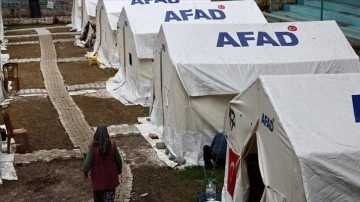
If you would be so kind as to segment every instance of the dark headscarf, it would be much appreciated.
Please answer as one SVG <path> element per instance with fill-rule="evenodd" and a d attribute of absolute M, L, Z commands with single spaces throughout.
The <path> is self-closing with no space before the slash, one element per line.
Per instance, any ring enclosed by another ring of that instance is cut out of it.
<path fill-rule="evenodd" d="M 95 134 L 94 133 L 93 146 L 98 148 L 100 150 L 101 154 L 104 158 L 108 155 L 111 145 L 110 138 L 108 133 L 107 128 L 104 124 L 100 124 L 97 128 Z"/>

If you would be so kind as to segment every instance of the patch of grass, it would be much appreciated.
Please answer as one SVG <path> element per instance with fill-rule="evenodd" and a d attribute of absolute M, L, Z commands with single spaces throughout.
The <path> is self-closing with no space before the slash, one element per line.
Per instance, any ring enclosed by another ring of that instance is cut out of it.
<path fill-rule="evenodd" d="M 179 170 L 178 173 L 181 177 L 186 178 L 193 180 L 201 180 L 203 184 L 204 190 L 209 178 L 217 179 L 215 184 L 219 193 L 220 190 L 220 193 L 224 183 L 224 178 L 225 168 L 219 168 L 214 170 L 210 170 L 202 167 L 203 166 L 192 166 L 194 167 L 189 167 L 183 170 Z"/>

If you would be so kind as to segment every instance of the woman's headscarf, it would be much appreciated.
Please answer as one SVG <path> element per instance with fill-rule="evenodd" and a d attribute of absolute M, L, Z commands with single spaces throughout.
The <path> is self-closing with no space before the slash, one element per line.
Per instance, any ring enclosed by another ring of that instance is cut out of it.
<path fill-rule="evenodd" d="M 107 128 L 104 124 L 100 124 L 97 128 L 95 134 L 94 133 L 93 145 L 99 148 L 100 152 L 101 152 L 101 156 L 106 157 L 109 151 L 111 146 L 110 139 L 107 129 Z"/>

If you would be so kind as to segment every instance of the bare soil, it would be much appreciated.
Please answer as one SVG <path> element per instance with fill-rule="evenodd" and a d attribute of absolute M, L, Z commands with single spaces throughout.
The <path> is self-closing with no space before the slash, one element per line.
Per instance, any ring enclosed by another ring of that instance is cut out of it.
<path fill-rule="evenodd" d="M 142 117 L 148 115 L 148 109 L 140 106 L 125 106 L 115 99 L 111 98 L 103 99 L 105 98 L 100 98 L 79 95 L 75 96 L 71 96 L 77 105 L 82 111 L 84 115 L 86 120 L 90 126 L 96 126 L 102 123 L 108 125 L 123 124 L 127 123 L 128 124 L 132 124 L 137 123 L 137 117 Z"/>
<path fill-rule="evenodd" d="M 27 129 L 29 135 L 29 139 L 30 151 L 42 150 L 61 149 L 73 149 L 73 146 L 69 138 L 61 124 L 56 111 L 48 97 L 36 96 L 37 97 L 32 96 L 30 97 L 14 97 L 14 99 L 6 110 L 9 114 L 11 118 L 12 123 L 15 128 L 23 128 Z M 0 123 L 4 125 L 3 119 L 0 119 Z"/>
<path fill-rule="evenodd" d="M 10 59 L 19 59 L 36 58 L 40 58 L 41 56 L 41 52 L 40 45 L 38 44 L 24 44 L 20 45 L 8 45 L 6 51 L 3 52 L 6 53 L 10 55 Z"/>
<path fill-rule="evenodd" d="M 29 37 L 13 37 L 9 38 L 5 37 L 8 41 L 9 43 L 12 42 L 17 42 L 32 41 L 39 41 L 39 38 L 36 36 L 33 36 Z"/>
<path fill-rule="evenodd" d="M 61 27 L 57 28 L 54 28 L 48 29 L 50 33 L 57 33 L 66 32 L 70 32 L 70 27 Z"/>
<path fill-rule="evenodd" d="M 82 61 L 84 62 L 62 63 L 58 63 L 58 67 L 64 79 L 65 84 L 68 85 L 82 84 L 91 83 L 102 81 L 106 81 L 111 77 L 112 77 L 116 74 L 117 70 L 112 68 L 105 69 L 101 69 L 97 66 L 95 65 L 89 66 L 89 62 L 87 61 Z M 77 51 L 79 50 L 75 49 L 73 49 Z M 81 77 L 78 76 L 81 75 Z"/>
<path fill-rule="evenodd" d="M 11 30 L 28 29 L 32 29 L 46 27 L 63 26 L 67 25 L 65 24 L 36 24 L 38 25 L 30 24 L 14 24 L 10 25 L 5 25 L 4 30 L 5 28 L 5 32 L 7 30 Z M 4 34 L 7 35 L 7 33 Z"/>
<path fill-rule="evenodd" d="M 52 38 L 55 39 L 70 39 L 70 38 L 74 39 L 75 42 L 75 34 L 58 34 L 56 35 L 52 35 Z"/>
<path fill-rule="evenodd" d="M 38 33 L 34 30 L 25 30 L 21 31 L 15 31 L 7 32 L 6 34 L 7 36 L 20 35 L 27 35 L 36 34 Z"/>
<path fill-rule="evenodd" d="M 86 201 L 90 201 L 92 194 L 89 183 L 84 182 L 81 170 L 83 163 L 82 159 L 78 160 L 75 159 L 71 160 L 57 160 L 46 163 L 35 163 L 25 166 L 20 166 L 16 167 L 16 170 L 18 181 L 9 181 L 3 180 L 4 184 L 0 186 L 1 187 L 0 192 L 2 201 L 15 201 L 19 202 L 38 201 L 38 202 L 45 201 L 69 201 L 73 202 Z"/>
<path fill-rule="evenodd" d="M 36 62 L 33 62 L 29 63 L 19 63 L 18 66 L 18 70 L 20 86 L 21 89 L 45 89 L 44 85 L 44 81 L 40 68 L 40 63 Z"/>
<path fill-rule="evenodd" d="M 89 48 L 85 48 L 79 47 L 74 45 L 74 42 L 58 42 L 60 43 L 55 43 L 55 48 L 57 53 L 57 57 L 59 58 L 63 58 L 80 57 L 84 57 L 84 56 L 87 52 L 93 50 Z"/>

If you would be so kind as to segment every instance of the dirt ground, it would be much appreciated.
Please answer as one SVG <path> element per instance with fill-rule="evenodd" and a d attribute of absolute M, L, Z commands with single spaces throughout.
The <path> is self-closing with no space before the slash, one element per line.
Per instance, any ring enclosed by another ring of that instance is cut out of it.
<path fill-rule="evenodd" d="M 27 30 L 25 31 L 13 31 L 6 33 L 6 36 L 23 35 L 29 35 L 36 34 L 38 33 L 34 30 Z"/>
<path fill-rule="evenodd" d="M 4 26 L 5 31 L 10 30 L 14 30 L 25 29 L 34 28 L 49 27 L 62 26 L 66 26 L 66 24 L 36 24 L 38 25 L 30 24 L 14 24 L 12 25 L 8 25 Z M 5 35 L 7 35 L 6 32 Z"/>
<path fill-rule="evenodd" d="M 36 62 L 31 62 L 27 63 L 19 63 L 18 66 L 18 71 L 20 84 L 20 88 L 23 89 L 45 89 L 43 77 L 40 68 L 40 63 Z"/>
<path fill-rule="evenodd" d="M 111 98 L 100 98 L 77 95 L 72 97 L 75 102 L 82 111 L 84 115 L 86 120 L 90 126 L 96 126 L 102 123 L 107 125 L 124 124 L 132 124 L 137 123 L 137 117 L 143 117 L 148 115 L 148 108 L 144 108 L 140 106 L 125 106 L 121 104 L 118 100 Z"/>
<path fill-rule="evenodd" d="M 12 123 L 15 128 L 23 128 L 27 129 L 29 135 L 29 139 L 30 151 L 58 149 L 73 149 L 73 146 L 70 140 L 60 122 L 56 111 L 48 97 L 42 96 L 32 96 L 30 97 L 14 97 L 14 99 L 6 110 L 9 114 L 11 118 Z M 0 119 L 0 123 L 4 125 L 3 119 Z"/>
<path fill-rule="evenodd" d="M 54 28 L 48 29 L 51 33 L 57 33 L 66 32 L 70 32 L 70 27 L 62 27 L 58 28 Z"/>
<path fill-rule="evenodd" d="M 88 52 L 93 50 L 90 48 L 82 48 L 74 45 L 74 42 L 58 42 L 60 43 L 55 43 L 55 48 L 57 52 L 57 57 L 60 58 L 65 58 L 78 57 L 82 57 Z M 74 40 L 75 42 L 75 37 Z"/>
<path fill-rule="evenodd" d="M 36 36 L 32 36 L 28 37 L 15 37 L 9 38 L 5 37 L 5 38 L 9 43 L 13 42 L 17 42 L 32 41 L 37 41 L 40 39 Z"/>
<path fill-rule="evenodd" d="M 58 39 L 74 39 L 75 42 L 75 34 L 58 34 L 56 35 L 52 35 L 53 40 Z"/>
<path fill-rule="evenodd" d="M 37 202 L 46 201 L 68 201 L 73 202 L 86 201 L 90 201 L 92 192 L 89 183 L 84 182 L 80 168 L 81 168 L 84 160 L 57 160 L 46 163 L 36 163 L 25 166 L 20 166 L 16 167 L 16 173 L 19 181 L 4 181 L 4 184 L 0 186 L 1 201 L 15 201 L 20 202 L 39 201 Z"/>
<path fill-rule="evenodd" d="M 38 44 L 24 44 L 20 45 L 9 45 L 7 46 L 7 50 L 1 53 L 9 54 L 10 55 L 10 59 L 19 59 L 36 58 L 40 58 L 41 56 L 41 52 L 40 45 Z"/>
<path fill-rule="evenodd" d="M 63 77 L 64 81 L 66 85 L 70 85 L 81 84 L 92 83 L 100 81 L 106 81 L 111 77 L 112 77 L 116 74 L 117 70 L 112 68 L 102 69 L 100 69 L 97 65 L 93 65 L 89 66 L 89 62 L 87 61 L 81 61 L 83 62 L 63 63 L 58 63 L 58 67 Z M 79 75 L 83 75 L 80 78 Z"/>

